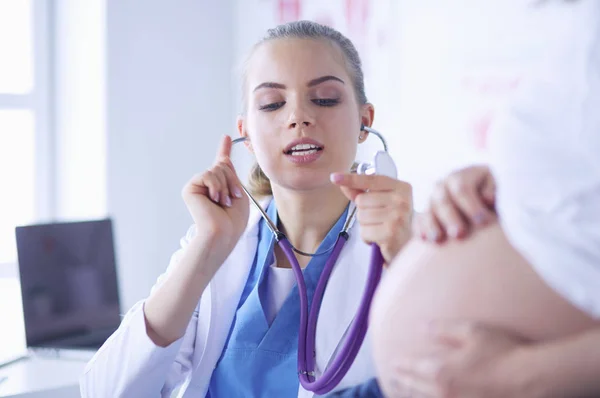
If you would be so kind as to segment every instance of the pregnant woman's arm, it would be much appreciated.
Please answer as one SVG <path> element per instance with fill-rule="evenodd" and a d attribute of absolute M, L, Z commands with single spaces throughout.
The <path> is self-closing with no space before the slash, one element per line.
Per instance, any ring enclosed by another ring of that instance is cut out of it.
<path fill-rule="evenodd" d="M 450 397 L 473 398 L 477 397 L 496 398 L 514 397 L 531 398 L 600 397 L 600 328 L 545 343 L 528 344 L 505 331 L 465 322 L 456 321 L 432 325 L 428 332 L 430 346 L 441 348 L 432 352 L 404 358 L 394 370 L 396 382 L 392 384 L 393 394 L 411 396 L 426 396 L 430 398 L 445 398 Z"/>
<path fill-rule="evenodd" d="M 483 324 L 457 320 L 431 323 L 423 331 L 423 348 L 413 355 L 408 354 L 397 358 L 390 364 L 392 378 L 387 381 L 388 396 L 463 397 L 484 397 L 488 398 L 517 396 L 522 398 L 600 396 L 600 328 L 544 343 L 533 344 L 503 329 L 491 327 Z M 423 213 L 417 225 L 415 236 L 440 243 L 457 237 L 465 239 L 475 230 L 481 226 L 481 220 L 494 220 L 495 182 L 488 167 L 479 164 L 453 173 L 438 185 L 427 212 Z"/>

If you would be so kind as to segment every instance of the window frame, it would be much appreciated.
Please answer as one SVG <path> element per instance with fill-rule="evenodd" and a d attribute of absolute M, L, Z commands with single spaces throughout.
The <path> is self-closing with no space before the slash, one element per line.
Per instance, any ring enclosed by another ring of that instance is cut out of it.
<path fill-rule="evenodd" d="M 56 216 L 56 159 L 55 142 L 56 142 L 52 104 L 53 92 L 53 76 L 54 46 L 53 15 L 54 5 L 52 0 L 31 0 L 32 36 L 32 54 L 33 86 L 31 92 L 23 94 L 0 94 L 0 110 L 13 110 L 20 109 L 32 111 L 34 119 L 34 156 L 36 160 L 34 182 L 35 190 L 34 213 L 34 221 L 40 222 L 52 219 Z M 16 258 L 14 262 L 0 263 L 0 277 L 17 277 Z"/>

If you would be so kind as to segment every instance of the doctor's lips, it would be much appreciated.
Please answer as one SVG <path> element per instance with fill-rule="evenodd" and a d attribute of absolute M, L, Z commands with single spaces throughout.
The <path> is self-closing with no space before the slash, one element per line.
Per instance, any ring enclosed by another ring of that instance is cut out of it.
<path fill-rule="evenodd" d="M 303 138 L 292 141 L 284 150 L 284 154 L 288 155 L 302 157 L 300 156 L 312 155 L 322 151 L 324 148 L 323 144 L 319 143 L 318 141 L 307 138 Z"/>

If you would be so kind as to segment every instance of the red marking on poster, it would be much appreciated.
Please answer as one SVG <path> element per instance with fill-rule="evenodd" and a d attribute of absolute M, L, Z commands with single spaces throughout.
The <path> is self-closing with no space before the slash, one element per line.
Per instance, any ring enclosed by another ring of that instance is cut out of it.
<path fill-rule="evenodd" d="M 477 94 L 485 96 L 494 96 L 507 94 L 518 87 L 521 79 L 518 77 L 505 78 L 497 77 L 485 77 L 481 78 L 471 77 L 465 77 L 462 81 L 462 85 L 464 89 L 474 92 Z"/>
<path fill-rule="evenodd" d="M 345 15 L 347 24 L 351 32 L 360 34 L 365 33 L 369 14 L 370 4 L 370 0 L 345 0 Z"/>
<path fill-rule="evenodd" d="M 518 88 L 521 82 L 521 78 L 517 76 L 468 76 L 462 79 L 462 86 L 466 93 L 473 97 L 473 102 L 478 107 L 483 106 L 472 119 L 469 128 L 472 133 L 472 143 L 477 149 L 482 150 L 487 148 L 488 137 L 490 128 L 494 120 L 496 111 L 499 105 L 508 99 L 508 97 L 514 90 Z"/>
<path fill-rule="evenodd" d="M 486 149 L 487 145 L 487 141 L 488 135 L 493 119 L 492 112 L 488 112 L 483 115 L 475 120 L 472 125 L 473 137 L 473 143 L 476 148 L 481 150 Z"/>
<path fill-rule="evenodd" d="M 297 21 L 300 17 L 302 0 L 278 0 L 277 4 L 278 8 L 278 13 L 279 23 L 281 24 L 293 21 Z"/>
<path fill-rule="evenodd" d="M 328 26 L 334 28 L 335 28 L 333 18 L 329 15 L 325 14 L 315 18 L 314 21 L 322 25 Z"/>

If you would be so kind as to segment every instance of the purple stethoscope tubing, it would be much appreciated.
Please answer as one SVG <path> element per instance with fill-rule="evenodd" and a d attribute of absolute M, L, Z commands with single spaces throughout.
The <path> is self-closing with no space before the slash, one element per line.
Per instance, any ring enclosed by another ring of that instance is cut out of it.
<path fill-rule="evenodd" d="M 371 261 L 365 290 L 356 315 L 351 325 L 341 350 L 319 379 L 315 379 L 315 354 L 316 326 L 322 298 L 325 288 L 338 257 L 348 238 L 347 234 L 341 233 L 319 279 L 309 311 L 307 293 L 301 269 L 294 255 L 290 244 L 285 238 L 278 241 L 278 243 L 290 261 L 298 282 L 298 288 L 301 310 L 298 351 L 298 369 L 300 381 L 304 389 L 322 395 L 332 390 L 343 378 L 352 364 L 361 346 L 367 331 L 368 319 L 373 295 L 381 277 L 384 261 L 378 246 L 371 243 Z"/>

